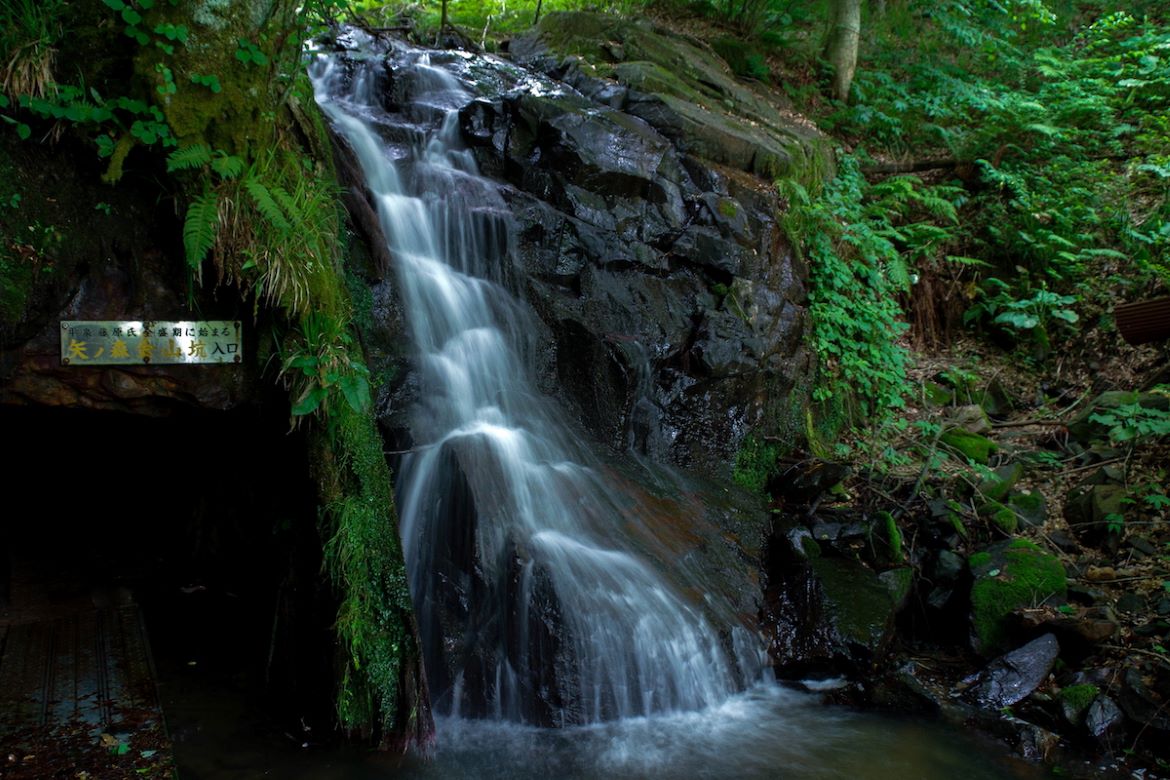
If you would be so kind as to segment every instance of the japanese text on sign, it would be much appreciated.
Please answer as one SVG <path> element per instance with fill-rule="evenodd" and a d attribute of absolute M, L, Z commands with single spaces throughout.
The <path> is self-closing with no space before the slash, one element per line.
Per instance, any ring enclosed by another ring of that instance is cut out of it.
<path fill-rule="evenodd" d="M 61 360 L 63 365 L 204 364 L 236 363 L 242 360 L 242 323 L 234 321 L 61 321 Z"/>

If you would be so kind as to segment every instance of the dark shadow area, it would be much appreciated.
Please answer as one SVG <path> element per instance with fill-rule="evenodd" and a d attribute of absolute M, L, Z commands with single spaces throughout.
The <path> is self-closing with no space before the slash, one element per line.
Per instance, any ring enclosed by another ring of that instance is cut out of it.
<path fill-rule="evenodd" d="M 215 412 L 181 409 L 165 419 L 76 409 L 0 408 L 0 426 L 10 457 L 0 481 L 8 501 L 0 527 L 0 559 L 7 559 L 8 605 L 0 604 L 0 619 L 13 623 L 49 619 L 72 610 L 139 605 L 143 614 L 157 674 L 159 692 L 182 778 L 227 776 L 233 763 L 254 768 L 298 760 L 303 744 L 333 740 L 333 618 L 337 608 L 321 570 L 321 542 L 316 531 L 316 500 L 302 436 L 288 433 L 287 417 L 248 412 Z"/>

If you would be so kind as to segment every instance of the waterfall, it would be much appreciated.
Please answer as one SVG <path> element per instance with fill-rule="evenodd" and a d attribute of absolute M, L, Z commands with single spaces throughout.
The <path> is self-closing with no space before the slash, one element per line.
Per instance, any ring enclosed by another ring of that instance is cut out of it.
<path fill-rule="evenodd" d="M 411 418 L 412 452 L 399 464 L 397 489 L 400 527 L 432 692 L 440 710 L 557 725 L 707 708 L 728 698 L 747 672 L 730 659 L 732 644 L 740 657 L 746 631 L 722 639 L 703 612 L 685 598 L 639 554 L 637 505 L 600 467 L 563 421 L 564 412 L 536 390 L 531 364 L 536 342 L 535 316 L 514 292 L 508 213 L 495 184 L 479 177 L 473 156 L 461 145 L 457 111 L 474 97 L 467 86 L 425 52 L 394 43 L 392 68 L 379 57 L 318 56 L 310 70 L 319 104 L 358 159 L 388 243 L 409 328 L 421 390 Z M 384 92 L 391 81 L 401 103 L 388 111 Z"/>

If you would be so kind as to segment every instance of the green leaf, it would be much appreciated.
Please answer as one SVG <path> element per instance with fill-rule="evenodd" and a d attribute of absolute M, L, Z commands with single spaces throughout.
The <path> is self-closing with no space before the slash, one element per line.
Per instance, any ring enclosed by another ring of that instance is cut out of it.
<path fill-rule="evenodd" d="M 130 26 L 136 25 L 142 21 L 142 16 L 133 7 L 126 6 L 121 11 L 121 18 Z"/>
<path fill-rule="evenodd" d="M 218 212 L 219 202 L 217 192 L 207 191 L 191 203 L 187 211 L 183 231 L 183 237 L 188 265 L 196 270 L 214 245 L 218 224 Z"/>
<path fill-rule="evenodd" d="M 105 5 L 116 12 L 121 11 L 127 6 L 123 0 L 102 0 Z"/>
<path fill-rule="evenodd" d="M 23 123 L 18 123 L 15 129 L 20 140 L 28 140 L 31 136 L 31 127 Z"/>
<path fill-rule="evenodd" d="M 303 416 L 313 413 L 320 405 L 322 400 L 326 397 L 327 389 L 318 386 L 312 388 L 292 407 L 291 412 L 293 416 Z"/>
<path fill-rule="evenodd" d="M 363 414 L 370 405 L 369 384 L 365 377 L 356 373 L 343 375 L 338 383 L 348 404 L 353 411 Z"/>

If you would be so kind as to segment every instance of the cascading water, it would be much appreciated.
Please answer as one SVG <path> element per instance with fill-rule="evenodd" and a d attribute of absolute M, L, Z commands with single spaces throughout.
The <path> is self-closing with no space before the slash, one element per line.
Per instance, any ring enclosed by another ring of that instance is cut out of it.
<path fill-rule="evenodd" d="M 755 673 L 754 648 L 731 654 L 706 617 L 634 552 L 635 503 L 604 478 L 559 418 L 559 410 L 536 391 L 528 363 L 535 341 L 532 315 L 507 287 L 511 266 L 507 212 L 493 185 L 479 178 L 472 155 L 460 146 L 457 110 L 474 96 L 449 72 L 432 64 L 427 54 L 396 44 L 395 67 L 388 73 L 380 59 L 359 60 L 320 56 L 312 71 L 318 102 L 356 154 L 373 198 L 394 263 L 414 345 L 422 391 L 411 422 L 415 446 L 399 467 L 398 499 L 402 537 L 436 705 L 454 712 L 560 725 L 704 708 L 722 702 Z M 391 79 L 403 105 L 387 113 L 383 93 Z M 742 629 L 734 630 L 732 646 L 751 645 Z M 446 625 L 439 615 L 458 615 L 461 625 Z"/>

